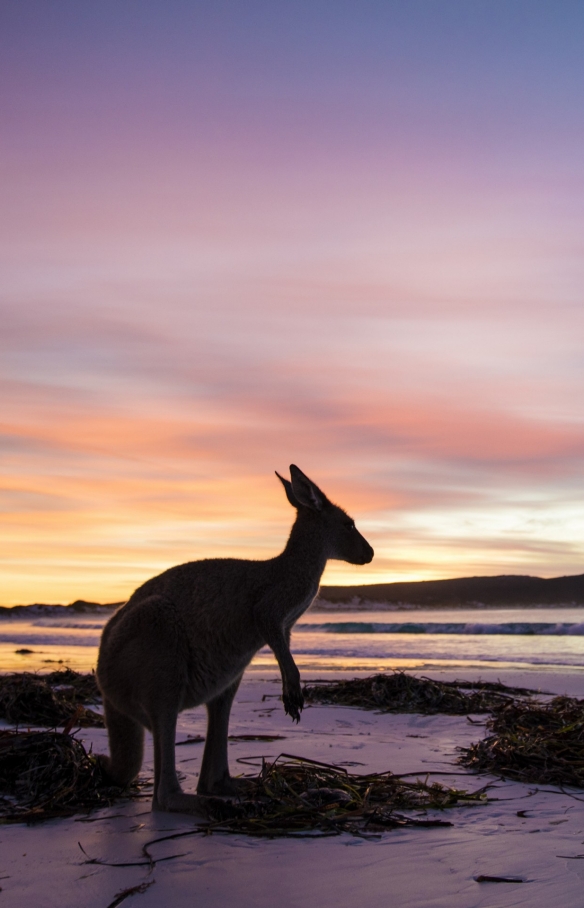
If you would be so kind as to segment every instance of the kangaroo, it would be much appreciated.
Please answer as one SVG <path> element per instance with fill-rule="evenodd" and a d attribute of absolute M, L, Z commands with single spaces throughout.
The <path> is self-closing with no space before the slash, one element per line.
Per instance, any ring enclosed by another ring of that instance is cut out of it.
<path fill-rule="evenodd" d="M 231 778 L 228 763 L 228 726 L 231 706 L 243 674 L 255 654 L 266 644 L 273 650 L 281 672 L 284 710 L 297 723 L 304 704 L 299 671 L 290 652 L 290 633 L 294 624 L 313 602 L 328 558 L 361 565 L 371 562 L 375 552 L 343 509 L 331 503 L 320 489 L 295 465 L 290 466 L 291 482 L 276 473 L 297 515 L 284 550 L 276 557 L 261 561 L 223 558 L 194 561 L 171 568 L 144 583 L 110 619 L 103 630 L 96 674 L 102 695 L 111 755 L 99 757 L 105 774 L 116 784 L 125 785 L 137 776 L 143 760 L 144 728 L 153 734 L 155 775 L 152 810 L 202 813 L 206 796 L 232 796 L 245 789 L 245 781 Z M 209 722 L 196 796 L 182 791 L 175 768 L 175 735 L 178 713 L 205 703 Z"/>

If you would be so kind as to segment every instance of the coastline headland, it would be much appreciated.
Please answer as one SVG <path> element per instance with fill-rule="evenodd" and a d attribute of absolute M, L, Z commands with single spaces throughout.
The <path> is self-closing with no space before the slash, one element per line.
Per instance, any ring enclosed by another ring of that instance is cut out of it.
<path fill-rule="evenodd" d="M 381 610 L 385 609 L 480 608 L 576 607 L 584 604 L 584 574 L 545 579 L 526 575 L 503 575 L 409 582 L 384 583 L 355 586 L 322 586 L 314 608 L 319 609 Z"/>
<path fill-rule="evenodd" d="M 13 618 L 17 617 L 28 618 L 32 615 L 50 616 L 52 617 L 65 616 L 73 614 L 108 614 L 124 603 L 119 602 L 104 604 L 83 600 L 77 600 L 69 604 L 34 603 L 25 605 L 5 606 L 0 606 L 0 618 L 5 617 Z"/>
<path fill-rule="evenodd" d="M 325 611 L 334 610 L 367 611 L 454 608 L 500 608 L 573 607 L 584 606 L 584 574 L 544 579 L 527 575 L 480 576 L 438 580 L 368 584 L 355 586 L 323 585 L 312 609 Z M 103 604 L 85 600 L 77 600 L 67 605 L 39 603 L 0 608 L 0 617 L 27 617 L 33 614 L 56 617 L 60 615 L 109 613 L 122 604 L 121 602 Z"/>

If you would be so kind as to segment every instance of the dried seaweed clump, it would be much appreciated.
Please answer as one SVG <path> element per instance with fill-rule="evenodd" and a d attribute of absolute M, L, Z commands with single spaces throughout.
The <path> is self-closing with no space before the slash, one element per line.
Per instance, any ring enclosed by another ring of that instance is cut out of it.
<path fill-rule="evenodd" d="M 487 727 L 492 731 L 491 735 L 463 750 L 459 761 L 467 767 L 476 771 L 494 773 L 528 783 L 533 783 L 584 787 L 584 701 L 565 697 L 558 697 L 547 703 L 512 703 L 498 709 L 493 717 L 488 720 Z"/>
<path fill-rule="evenodd" d="M 65 668 L 44 674 L 41 677 L 51 686 L 67 687 L 72 689 L 76 702 L 89 703 L 96 703 L 101 702 L 102 697 L 97 682 L 96 676 L 94 670 L 90 673 L 83 673 L 77 672 L 69 668 Z"/>
<path fill-rule="evenodd" d="M 20 732 L 3 729 L 0 733 L 0 822 L 35 821 L 58 816 L 69 816 L 79 811 L 110 805 L 123 792 L 105 781 L 97 759 L 86 751 L 82 743 L 73 736 L 59 732 Z"/>
<path fill-rule="evenodd" d="M 218 804 L 216 799 L 209 799 L 209 814 L 212 822 L 209 830 L 264 836 L 338 835 L 343 832 L 364 835 L 401 826 L 451 826 L 450 821 L 424 816 L 429 809 L 438 810 L 468 804 L 482 803 L 487 799 L 483 789 L 472 793 L 425 781 L 407 782 L 391 773 L 360 775 L 351 774 L 341 768 L 284 754 L 272 763 L 266 762 L 257 779 L 249 780 L 250 788 L 245 801 Z M 416 811 L 417 816 L 407 816 L 398 811 Z"/>
<path fill-rule="evenodd" d="M 490 712 L 504 704 L 512 702 L 516 696 L 528 696 L 535 692 L 522 688 L 510 688 L 498 682 L 437 681 L 427 678 L 418 678 L 400 671 L 389 674 L 379 674 L 371 677 L 320 683 L 303 688 L 305 696 L 308 701 L 393 712 L 417 712 L 427 714 L 443 713 L 457 715 Z"/>
<path fill-rule="evenodd" d="M 100 697 L 94 675 L 83 675 L 67 669 L 45 675 L 23 672 L 0 676 L 0 719 L 19 725 L 41 725 L 52 727 L 66 724 L 74 717 L 75 724 L 84 727 L 104 727 L 103 718 L 96 712 L 82 705 L 86 702 L 94 702 Z"/>

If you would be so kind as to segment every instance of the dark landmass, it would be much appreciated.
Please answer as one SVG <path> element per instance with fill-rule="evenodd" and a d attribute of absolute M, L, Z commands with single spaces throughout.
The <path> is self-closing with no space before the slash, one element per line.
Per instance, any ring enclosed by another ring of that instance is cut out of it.
<path fill-rule="evenodd" d="M 337 607 L 360 608 L 439 608 L 484 607 L 575 606 L 584 605 L 584 574 L 546 579 L 531 576 L 507 575 L 412 582 L 402 582 L 356 586 L 322 586 L 315 608 Z"/>
<path fill-rule="evenodd" d="M 13 618 L 18 616 L 27 617 L 35 614 L 56 617 L 60 615 L 66 616 L 74 613 L 78 614 L 105 613 L 109 613 L 122 604 L 122 602 L 103 604 L 81 600 L 77 600 L 69 605 L 36 603 L 28 605 L 19 605 L 11 607 L 0 607 L 0 618 L 5 617 Z"/>
<path fill-rule="evenodd" d="M 526 575 L 506 575 L 412 582 L 403 582 L 348 586 L 322 586 L 314 609 L 339 609 L 359 610 L 424 608 L 584 606 L 584 574 L 545 579 Z M 0 617 L 28 617 L 32 614 L 51 616 L 91 613 L 108 614 L 123 603 L 101 604 L 80 599 L 68 605 L 40 603 L 10 607 L 0 607 Z"/>

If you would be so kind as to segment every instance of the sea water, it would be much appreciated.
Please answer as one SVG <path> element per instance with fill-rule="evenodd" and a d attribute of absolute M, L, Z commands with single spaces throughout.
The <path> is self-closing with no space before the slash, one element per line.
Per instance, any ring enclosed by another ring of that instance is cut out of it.
<path fill-rule="evenodd" d="M 515 609 L 447 609 L 383 611 L 310 611 L 301 618 L 293 632 L 291 646 L 297 664 L 304 670 L 381 671 L 394 669 L 481 668 L 557 670 L 584 670 L 584 608 L 534 608 Z M 53 615 L 31 609 L 16 615 L 4 614 L 0 620 L 0 671 L 49 671 L 66 665 L 81 672 L 95 668 L 101 631 L 112 610 L 106 609 L 70 614 L 61 609 Z M 257 654 L 250 667 L 251 671 L 276 668 L 274 657 L 267 647 Z"/>

